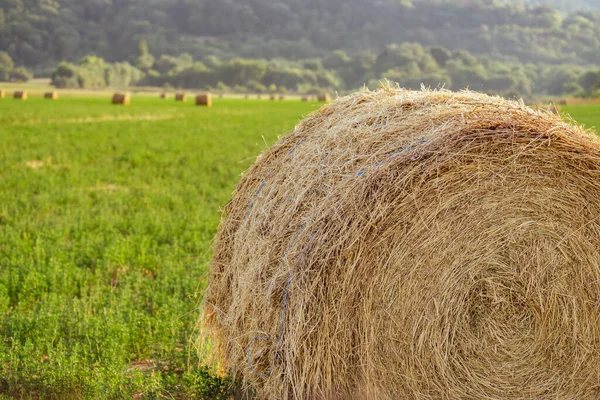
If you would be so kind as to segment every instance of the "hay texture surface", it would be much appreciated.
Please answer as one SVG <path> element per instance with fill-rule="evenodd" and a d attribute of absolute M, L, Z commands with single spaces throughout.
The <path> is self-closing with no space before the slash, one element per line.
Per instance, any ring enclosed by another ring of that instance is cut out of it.
<path fill-rule="evenodd" d="M 263 154 L 242 178 L 224 215 L 216 240 L 203 320 L 224 366 L 250 386 L 257 399 L 600 399 L 600 140 L 548 111 L 531 109 L 520 103 L 470 92 L 408 91 L 387 87 L 341 98 L 315 112 Z"/>

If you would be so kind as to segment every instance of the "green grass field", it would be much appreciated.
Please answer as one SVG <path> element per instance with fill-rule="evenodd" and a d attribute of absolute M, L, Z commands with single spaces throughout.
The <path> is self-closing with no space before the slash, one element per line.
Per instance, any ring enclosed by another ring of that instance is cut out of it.
<path fill-rule="evenodd" d="M 215 99 L 213 109 L 147 97 L 133 97 L 131 107 L 111 106 L 110 96 L 83 98 L 62 98 L 55 102 L 35 97 L 23 102 L 8 97 L 0 101 L 0 394 L 24 398 L 171 398 L 213 398 L 223 382 L 203 370 L 191 342 L 202 299 L 202 279 L 207 275 L 211 241 L 220 220 L 219 208 L 227 202 L 240 175 L 263 149 L 319 105 L 294 101 L 274 102 Z"/>
<path fill-rule="evenodd" d="M 35 97 L 23 102 L 7 98 L 0 101 L 0 395 L 21 398 L 218 398 L 227 382 L 204 369 L 192 344 L 210 253 L 210 245 L 219 221 L 219 207 L 225 204 L 241 174 L 263 149 L 319 105 L 297 101 L 215 100 L 213 109 L 134 95 L 131 107 L 109 105 L 110 95 L 87 97 L 66 97 L 54 102 Z M 564 107 L 574 118 L 590 127 L 600 124 L 600 106 Z"/>

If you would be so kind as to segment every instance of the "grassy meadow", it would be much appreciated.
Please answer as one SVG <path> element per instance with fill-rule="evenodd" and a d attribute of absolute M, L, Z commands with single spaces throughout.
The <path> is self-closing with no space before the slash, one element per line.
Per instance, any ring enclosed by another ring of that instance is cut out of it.
<path fill-rule="evenodd" d="M 227 202 L 240 175 L 263 149 L 319 105 L 294 101 L 215 99 L 213 109 L 195 107 L 190 99 L 186 104 L 147 96 L 133 97 L 131 107 L 110 105 L 110 94 L 81 97 L 64 96 L 54 102 L 32 95 L 29 100 L 0 99 L 0 395 L 21 398 L 216 398 L 226 382 L 202 368 L 192 344 L 212 240 L 220 218 L 219 208 Z"/>
<path fill-rule="evenodd" d="M 65 94 L 57 101 L 44 100 L 37 94 L 26 101 L 0 98 L 0 397 L 45 398 L 225 398 L 226 379 L 212 375 L 202 365 L 192 345 L 210 254 L 210 245 L 219 221 L 219 208 L 227 202 L 241 172 L 253 162 L 257 154 L 319 105 L 295 100 L 271 102 L 264 100 L 215 99 L 211 109 L 149 96 L 133 96 L 131 107 L 110 105 L 110 93 L 86 96 Z M 582 105 L 562 108 L 588 127 L 600 125 L 600 105 Z"/>

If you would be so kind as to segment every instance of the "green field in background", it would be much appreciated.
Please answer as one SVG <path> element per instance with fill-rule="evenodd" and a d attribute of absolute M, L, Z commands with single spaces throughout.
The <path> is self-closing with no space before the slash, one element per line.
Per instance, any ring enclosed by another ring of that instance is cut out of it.
<path fill-rule="evenodd" d="M 220 218 L 219 208 L 227 202 L 240 174 L 253 162 L 258 154 L 319 105 L 297 101 L 215 100 L 211 109 L 168 100 L 134 96 L 130 107 L 111 105 L 109 93 L 103 98 L 63 98 L 54 102 L 36 97 L 23 102 L 10 98 L 0 99 L 0 393 L 17 397 L 84 398 L 128 398 L 142 394 L 144 398 L 209 397 L 218 390 L 219 380 L 207 376 L 190 344 L 202 297 L 202 279 L 207 272 L 210 245 Z"/>
<path fill-rule="evenodd" d="M 25 398 L 176 398 L 215 398 L 223 382 L 203 369 L 191 342 L 198 317 L 211 242 L 219 221 L 219 208 L 227 202 L 240 175 L 260 152 L 320 105 L 293 100 L 275 102 L 251 100 L 215 99 L 212 109 L 145 96 L 133 97 L 131 107 L 110 105 L 110 94 L 85 97 L 66 96 L 55 102 L 35 96 L 26 101 L 0 98 L 0 394 Z M 600 125 L 600 105 L 563 107 L 565 112 L 589 127 Z"/>

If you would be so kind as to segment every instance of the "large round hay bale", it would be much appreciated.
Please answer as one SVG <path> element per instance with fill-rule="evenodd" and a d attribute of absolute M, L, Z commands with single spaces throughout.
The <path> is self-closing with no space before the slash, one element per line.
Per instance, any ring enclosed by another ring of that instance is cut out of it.
<path fill-rule="evenodd" d="M 176 93 L 175 97 L 175 101 L 180 102 L 186 102 L 187 100 L 187 95 L 184 93 Z"/>
<path fill-rule="evenodd" d="M 361 92 L 323 106 L 265 152 L 242 178 L 227 208 L 216 238 L 203 322 L 224 366 L 250 386 L 258 399 L 587 399 L 600 397 L 600 140 L 545 110 L 534 110 L 516 102 L 469 92 L 426 91 L 418 92 L 387 88 L 374 92 Z"/>
<path fill-rule="evenodd" d="M 28 92 L 26 91 L 15 91 L 13 94 L 13 98 L 15 99 L 26 100 L 28 99 Z"/>

